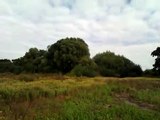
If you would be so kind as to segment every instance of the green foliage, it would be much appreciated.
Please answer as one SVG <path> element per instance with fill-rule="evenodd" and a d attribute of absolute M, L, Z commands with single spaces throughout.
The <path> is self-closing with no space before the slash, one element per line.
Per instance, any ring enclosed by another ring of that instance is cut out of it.
<path fill-rule="evenodd" d="M 13 63 L 9 60 L 7 59 L 1 59 L 0 62 L 0 73 L 11 72 L 13 71 L 14 67 Z"/>
<path fill-rule="evenodd" d="M 154 67 L 154 71 L 156 75 L 160 75 L 160 47 L 156 47 L 158 48 L 152 52 L 151 55 L 154 57 L 156 57 L 155 62 L 153 66 Z"/>
<path fill-rule="evenodd" d="M 17 74 L 24 73 L 52 73 L 65 74 L 69 74 L 77 76 L 82 76 L 93 77 L 98 75 L 107 76 L 114 76 L 118 77 L 133 76 L 133 77 L 137 76 L 141 76 L 142 72 L 141 68 L 140 66 L 135 64 L 131 61 L 123 56 L 117 55 L 111 52 L 106 52 L 98 54 L 92 59 L 90 59 L 90 56 L 88 46 L 85 42 L 85 41 L 79 38 L 64 38 L 66 39 L 61 39 L 57 41 L 57 42 L 53 44 L 48 46 L 47 51 L 43 50 L 40 50 L 36 48 L 30 48 L 28 52 L 26 52 L 24 56 L 17 59 L 12 60 L 12 61 L 5 59 L 0 60 L 0 73 L 10 72 L 13 73 Z M 155 53 L 154 51 L 153 55 L 157 55 L 156 51 Z M 156 64 L 154 65 L 157 65 L 157 61 Z M 157 69 L 156 67 L 155 70 Z"/>
<path fill-rule="evenodd" d="M 136 65 L 131 61 L 123 56 L 117 55 L 116 55 L 113 53 L 109 51 L 106 52 L 97 54 L 93 59 L 96 64 L 98 65 L 99 71 L 102 76 L 119 76 L 123 77 L 128 76 L 140 76 L 142 73 L 141 67 L 138 65 Z"/>
<path fill-rule="evenodd" d="M 74 75 L 80 77 L 81 76 L 94 77 L 98 75 L 97 70 L 97 66 L 90 58 L 86 57 L 82 58 L 78 65 L 77 65 L 72 69 L 71 74 L 72 75 Z"/>
<path fill-rule="evenodd" d="M 26 53 L 23 57 L 13 60 L 13 62 L 15 66 L 14 74 L 15 73 L 27 72 L 32 73 L 44 72 L 48 71 L 46 72 L 50 71 L 48 70 L 49 68 L 46 57 L 46 51 L 42 50 L 38 50 L 37 48 L 30 48 L 28 52 L 26 52 Z"/>
<path fill-rule="evenodd" d="M 149 77 L 150 76 L 151 77 L 155 75 L 155 73 L 153 69 L 146 69 L 144 72 L 144 76 L 148 76 Z"/>
<path fill-rule="evenodd" d="M 60 71 L 64 73 L 65 73 L 69 72 L 73 67 L 74 69 L 74 66 L 78 64 L 78 63 L 81 59 L 81 58 L 85 56 L 89 56 L 89 53 L 88 46 L 82 39 L 78 38 L 64 38 L 66 39 L 62 39 L 58 41 L 54 44 L 49 47 L 48 52 L 48 60 L 51 66 L 55 67 Z"/>
<path fill-rule="evenodd" d="M 76 66 L 75 66 L 73 70 L 71 72 L 72 75 L 76 75 L 78 77 L 84 76 L 91 77 L 95 77 L 97 75 L 96 71 L 94 71 L 91 67 L 87 66 L 78 65 Z"/>
<path fill-rule="evenodd" d="M 120 73 L 121 77 L 125 77 L 128 76 L 133 77 L 142 76 L 143 71 L 142 70 L 140 66 L 138 65 L 133 64 L 133 65 L 125 67 L 122 68 Z"/>

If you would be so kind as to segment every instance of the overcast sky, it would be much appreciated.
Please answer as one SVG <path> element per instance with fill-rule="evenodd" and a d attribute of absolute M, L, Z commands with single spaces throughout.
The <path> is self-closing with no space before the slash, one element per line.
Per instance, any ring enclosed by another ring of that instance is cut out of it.
<path fill-rule="evenodd" d="M 118 54 L 123 55 L 127 57 L 134 62 L 141 65 L 143 69 L 152 68 L 152 64 L 154 63 L 154 59 L 150 55 L 153 50 L 158 46 L 160 46 L 160 0 L 0 0 L 0 58 L 7 58 L 11 59 L 23 56 L 28 49 L 32 47 L 36 47 L 42 49 L 46 49 L 48 45 L 55 43 L 59 39 L 67 37 L 79 37 L 85 40 L 85 42 L 89 45 L 91 56 L 93 56 L 97 53 L 102 52 L 109 50 Z"/>

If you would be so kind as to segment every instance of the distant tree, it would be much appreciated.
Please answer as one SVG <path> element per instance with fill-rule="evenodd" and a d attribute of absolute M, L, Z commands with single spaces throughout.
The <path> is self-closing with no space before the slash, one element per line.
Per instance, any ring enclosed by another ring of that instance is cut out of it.
<path fill-rule="evenodd" d="M 6 59 L 0 60 L 0 72 L 12 72 L 18 74 L 22 72 L 33 73 L 48 73 L 59 72 L 65 74 L 67 73 L 72 74 L 78 76 L 85 76 L 92 77 L 97 75 L 108 76 L 115 76 L 119 77 L 132 76 L 139 76 L 142 74 L 142 70 L 140 66 L 135 64 L 131 61 L 123 56 L 117 55 L 116 55 L 112 52 L 109 51 L 95 55 L 92 60 L 90 57 L 88 46 L 85 42 L 85 41 L 79 38 L 64 38 L 66 39 L 62 39 L 58 40 L 55 44 L 50 45 L 47 47 L 47 51 L 44 50 L 40 50 L 36 48 L 31 48 L 26 52 L 24 56 L 17 59 L 15 59 L 11 61 Z M 160 71 L 160 48 L 157 48 L 157 50 L 153 51 L 152 55 L 157 56 L 155 64 L 154 63 L 154 68 L 156 71 Z"/>
<path fill-rule="evenodd" d="M 143 72 L 140 66 L 135 64 L 131 65 L 129 67 L 129 64 L 126 68 L 125 66 L 121 69 L 120 76 L 123 77 L 129 76 L 132 77 L 142 76 Z"/>
<path fill-rule="evenodd" d="M 28 72 L 32 73 L 43 72 L 47 71 L 46 68 L 47 67 L 46 52 L 45 50 L 39 50 L 36 48 L 30 48 L 28 52 L 26 52 L 24 56 L 20 58 L 13 60 L 12 60 L 15 66 L 15 73 L 24 72 Z"/>
<path fill-rule="evenodd" d="M 149 77 L 147 76 L 151 77 L 155 75 L 154 70 L 152 69 L 146 69 L 144 72 L 144 76 L 146 76 Z"/>
<path fill-rule="evenodd" d="M 14 67 L 13 73 L 18 74 L 24 71 L 24 64 L 23 57 L 19 57 L 21 58 L 15 59 L 12 60 Z"/>
<path fill-rule="evenodd" d="M 158 48 L 152 52 L 151 55 L 154 57 L 156 57 L 155 62 L 153 65 L 154 68 L 152 69 L 157 73 L 155 74 L 160 75 L 160 47 L 156 47 Z"/>
<path fill-rule="evenodd" d="M 119 76 L 119 74 L 117 74 L 119 70 L 119 68 L 123 66 L 122 62 L 124 62 L 120 59 L 118 59 L 120 58 L 113 53 L 114 52 L 106 51 L 108 52 L 100 53 L 98 54 L 93 57 L 94 62 L 98 65 L 99 71 L 102 76 Z"/>
<path fill-rule="evenodd" d="M 10 60 L 6 59 L 0 59 L 0 73 L 11 72 L 12 72 L 14 68 L 13 64 Z"/>
<path fill-rule="evenodd" d="M 142 74 L 142 70 L 140 66 L 135 64 L 131 61 L 123 56 L 113 54 L 115 53 L 108 51 L 107 52 L 101 53 L 98 54 L 93 57 L 94 62 L 96 63 L 99 69 L 100 74 L 103 76 L 115 76 L 119 77 L 122 76 L 120 77 L 131 76 L 140 76 Z"/>
<path fill-rule="evenodd" d="M 63 72 L 61 73 L 66 73 L 70 71 L 78 64 L 82 57 L 89 56 L 89 51 L 88 46 L 82 39 L 78 38 L 66 38 L 58 41 L 54 44 L 48 47 L 48 53 L 47 58 L 50 65 L 51 67 L 52 65 L 52 69 L 58 69 L 56 70 Z"/>

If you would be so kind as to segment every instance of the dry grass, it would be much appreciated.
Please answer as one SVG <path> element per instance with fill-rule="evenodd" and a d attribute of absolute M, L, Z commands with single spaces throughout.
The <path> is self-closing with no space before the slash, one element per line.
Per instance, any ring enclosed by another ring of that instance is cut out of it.
<path fill-rule="evenodd" d="M 160 82 L 159 78 L 113 78 L 97 77 L 93 78 L 79 77 L 71 77 L 59 75 L 46 74 L 38 75 L 10 75 L 4 74 L 6 75 L 0 75 L 0 118 L 6 120 L 64 120 L 68 119 L 69 120 L 91 120 L 95 119 L 102 120 L 106 119 L 109 120 L 135 120 L 140 119 L 151 120 L 156 120 L 160 119 Z M 27 79 L 23 77 L 34 77 L 34 80 L 24 80 L 18 78 L 22 78 Z"/>

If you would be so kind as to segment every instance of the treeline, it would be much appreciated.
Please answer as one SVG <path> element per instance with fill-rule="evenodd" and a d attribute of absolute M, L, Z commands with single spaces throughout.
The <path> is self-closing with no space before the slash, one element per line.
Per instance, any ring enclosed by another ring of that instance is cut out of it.
<path fill-rule="evenodd" d="M 88 46 L 82 39 L 78 38 L 66 38 L 58 41 L 54 44 L 51 45 L 47 47 L 47 50 L 40 50 L 36 48 L 30 48 L 28 52 L 26 52 L 24 56 L 20 58 L 11 60 L 5 59 L 1 59 L 0 62 L 0 73 L 4 73 L 9 72 L 17 74 L 24 73 L 59 73 L 72 75 L 79 76 L 86 76 L 91 77 L 100 75 L 101 76 L 114 76 L 118 77 L 137 76 L 141 76 L 143 72 L 140 66 L 134 63 L 128 59 L 126 57 L 114 54 L 113 52 L 107 51 L 103 53 L 100 53 L 91 58 L 90 57 Z"/>

